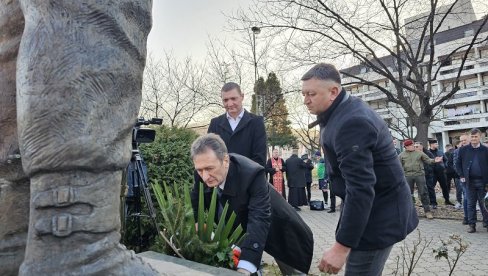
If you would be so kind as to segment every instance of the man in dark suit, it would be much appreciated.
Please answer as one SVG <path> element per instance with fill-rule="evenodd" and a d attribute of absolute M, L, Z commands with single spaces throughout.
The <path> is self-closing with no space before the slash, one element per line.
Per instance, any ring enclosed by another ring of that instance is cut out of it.
<path fill-rule="evenodd" d="M 266 135 L 263 117 L 252 114 L 245 110 L 242 105 L 244 95 L 237 83 L 229 82 L 222 87 L 221 94 L 223 104 L 226 110 L 226 113 L 211 120 L 207 133 L 216 133 L 223 139 L 230 153 L 237 153 L 251 159 L 264 167 L 266 166 L 266 158 L 267 152 Z"/>
<path fill-rule="evenodd" d="M 319 63 L 302 76 L 302 92 L 305 104 L 311 114 L 315 114 L 321 130 L 321 144 L 327 157 L 327 165 L 334 193 L 342 199 L 341 213 L 336 232 L 336 242 L 331 248 L 325 251 L 319 265 L 321 271 L 337 274 L 346 263 L 345 275 L 381 275 L 385 263 L 394 244 L 404 239 L 418 224 L 418 218 L 410 196 L 410 192 L 388 128 L 383 119 L 358 98 L 349 95 L 341 86 L 340 74 L 332 64 Z"/>
<path fill-rule="evenodd" d="M 447 159 L 444 153 L 438 148 L 438 144 L 437 140 L 429 140 L 429 150 L 434 157 L 442 157 L 444 162 L 438 162 L 433 165 L 433 178 L 434 176 L 433 182 L 434 188 L 437 182 L 438 182 L 441 188 L 443 196 L 445 201 L 445 205 L 454 205 L 449 199 L 450 187 L 450 183 L 447 182 L 446 172 L 446 167 Z"/>
<path fill-rule="evenodd" d="M 260 265 L 263 250 L 273 256 L 284 275 L 305 275 L 309 270 L 313 253 L 313 233 L 301 218 L 272 187 L 267 181 L 264 168 L 246 157 L 236 154 L 228 154 L 225 144 L 221 138 L 214 134 L 207 134 L 196 139 L 193 143 L 191 149 L 191 155 L 197 175 L 191 198 L 194 211 L 198 205 L 199 184 L 202 180 L 206 185 L 204 193 L 205 207 L 209 206 L 212 188 L 217 188 L 222 190 L 219 201 L 223 206 L 227 201 L 230 209 L 236 213 L 236 219 L 235 226 L 241 224 L 247 235 L 240 245 L 241 253 L 238 265 L 238 271 L 246 274 L 255 273 Z"/>
<path fill-rule="evenodd" d="M 286 172 L 287 184 L 289 188 L 288 198 L 288 202 L 293 208 L 298 211 L 302 210 L 299 207 L 307 204 L 307 198 L 305 193 L 306 181 L 305 174 L 307 169 L 307 165 L 304 160 L 298 157 L 298 149 L 293 149 L 292 154 L 286 161 Z"/>
<path fill-rule="evenodd" d="M 488 160 L 488 148 L 480 144 L 481 132 L 479 129 L 475 128 L 470 131 L 471 143 L 460 148 L 455 159 L 456 171 L 458 172 L 460 180 L 465 185 L 467 202 L 467 213 L 468 233 L 472 233 L 476 232 L 476 201 L 479 205 L 483 219 L 483 226 L 488 227 L 488 211 L 484 203 L 485 189 L 485 185 L 488 184 Z"/>

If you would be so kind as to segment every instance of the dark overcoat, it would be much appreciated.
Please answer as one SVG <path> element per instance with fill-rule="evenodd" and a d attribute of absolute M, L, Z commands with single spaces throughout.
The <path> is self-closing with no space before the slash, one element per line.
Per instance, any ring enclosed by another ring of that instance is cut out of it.
<path fill-rule="evenodd" d="M 296 154 L 292 154 L 286 161 L 286 173 L 287 183 L 288 187 L 293 188 L 301 188 L 306 187 L 306 181 L 305 174 L 308 169 L 307 164 L 300 158 Z"/>
<path fill-rule="evenodd" d="M 236 213 L 236 225 L 241 224 L 247 234 L 241 245 L 241 259 L 249 261 L 259 268 L 263 250 L 275 258 L 305 273 L 309 271 L 313 254 L 313 235 L 310 229 L 297 213 L 273 188 L 267 181 L 264 168 L 247 158 L 236 154 L 230 154 L 230 165 L 221 199 L 221 203 L 229 202 L 229 209 Z M 194 188 L 191 194 L 192 204 L 195 212 L 198 207 L 198 198 L 199 184 L 202 180 L 197 176 Z M 205 206 L 209 207 L 212 190 L 205 186 L 204 194 Z"/>
<path fill-rule="evenodd" d="M 471 144 L 462 147 L 458 149 L 457 156 L 455 160 L 456 171 L 458 172 L 460 178 L 465 178 L 467 183 L 469 183 L 469 173 L 472 163 L 474 156 L 474 149 Z M 488 148 L 480 144 L 479 153 L 479 162 L 481 169 L 483 181 L 486 184 L 488 184 L 488 169 Z"/>
<path fill-rule="evenodd" d="M 228 120 L 226 114 L 217 117 L 212 119 L 207 132 L 218 134 L 224 141 L 227 147 L 228 153 L 236 153 L 248 157 L 262 166 L 265 167 L 266 163 L 267 147 L 267 141 L 263 117 L 252 114 L 245 110 L 242 118 L 234 131 L 233 132 Z"/>
<path fill-rule="evenodd" d="M 343 90 L 327 111 L 319 114 L 318 118 L 321 128 L 321 143 L 325 151 L 328 172 L 332 183 L 332 192 L 343 200 L 340 217 L 336 232 L 336 240 L 343 245 L 358 250 L 372 250 L 386 248 L 402 240 L 418 226 L 418 220 L 415 209 L 412 203 L 410 191 L 405 179 L 404 173 L 394 146 L 390 132 L 384 120 L 361 100 L 348 94 Z"/>

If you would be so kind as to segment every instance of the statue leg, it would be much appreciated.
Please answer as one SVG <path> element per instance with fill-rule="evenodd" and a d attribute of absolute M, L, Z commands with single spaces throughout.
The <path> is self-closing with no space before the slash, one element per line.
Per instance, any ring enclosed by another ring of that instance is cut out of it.
<path fill-rule="evenodd" d="M 151 0 L 130 1 L 126 0 L 109 1 L 87 0 L 20 0 L 26 21 L 17 64 L 17 109 L 19 140 L 23 168 L 31 180 L 30 218 L 25 258 L 19 271 L 20 275 L 56 275 L 68 271 L 73 275 L 153 275 L 158 274 L 119 243 L 120 237 L 119 199 L 122 170 L 126 168 L 131 155 L 131 130 L 136 120 L 141 98 L 142 76 L 146 55 L 146 41 L 151 25 Z"/>
<path fill-rule="evenodd" d="M 17 134 L 16 111 L 16 91 L 15 80 L 17 55 L 24 25 L 24 20 L 19 2 L 10 0 L 0 0 L 0 275 L 17 275 L 19 267 L 24 257 L 28 225 L 29 205 L 29 180 L 23 172 L 19 156 L 19 148 Z"/>

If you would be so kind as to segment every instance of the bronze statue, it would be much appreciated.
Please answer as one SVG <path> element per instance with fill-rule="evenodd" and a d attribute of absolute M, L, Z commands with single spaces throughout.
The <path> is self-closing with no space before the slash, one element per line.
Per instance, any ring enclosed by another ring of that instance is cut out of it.
<path fill-rule="evenodd" d="M 141 97 L 142 77 L 146 56 L 146 41 L 152 22 L 151 16 L 152 0 L 127 0 L 107 1 L 85 0 L 0 0 L 0 260 L 0 275 L 87 275 L 91 274 L 110 275 L 153 275 L 157 273 L 119 243 L 120 229 L 119 199 L 121 176 L 130 159 L 131 131 L 139 110 Z"/>

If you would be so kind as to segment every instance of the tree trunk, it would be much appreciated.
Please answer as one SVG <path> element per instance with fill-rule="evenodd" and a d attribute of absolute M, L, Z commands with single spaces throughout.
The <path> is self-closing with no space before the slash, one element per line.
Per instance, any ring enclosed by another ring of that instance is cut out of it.
<path fill-rule="evenodd" d="M 420 115 L 418 120 L 415 124 L 417 131 L 416 135 L 414 139 L 415 141 L 419 141 L 423 143 L 424 145 L 428 145 L 428 129 L 430 124 L 430 120 L 424 115 Z"/>

